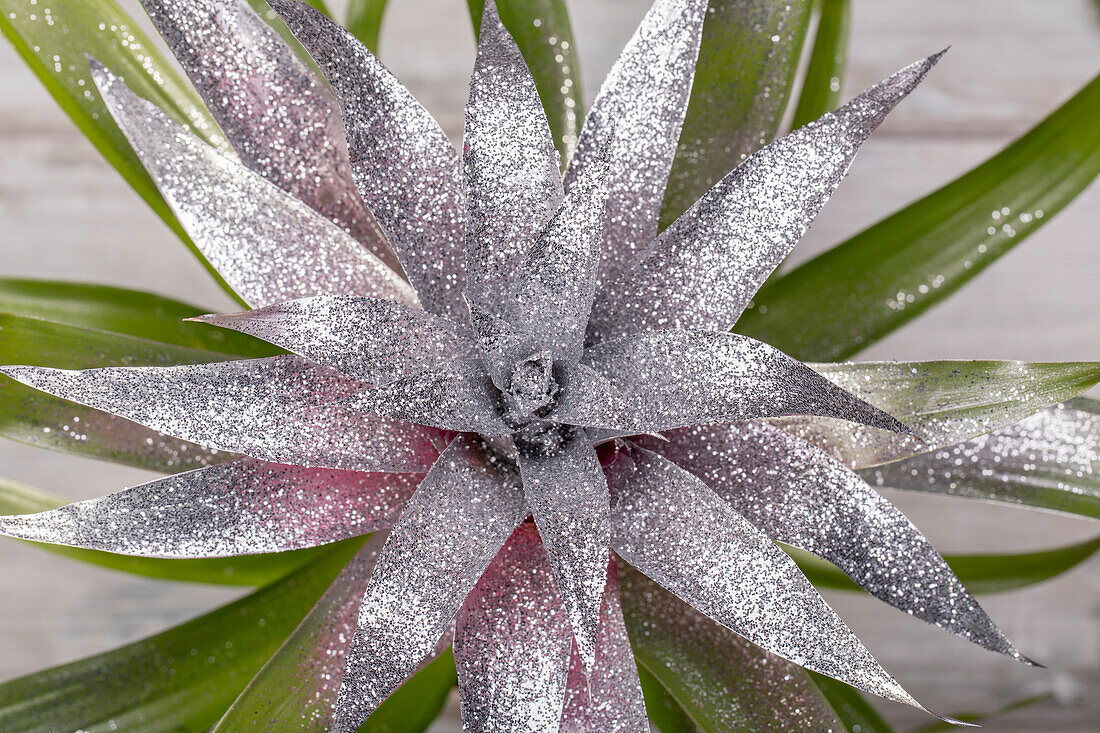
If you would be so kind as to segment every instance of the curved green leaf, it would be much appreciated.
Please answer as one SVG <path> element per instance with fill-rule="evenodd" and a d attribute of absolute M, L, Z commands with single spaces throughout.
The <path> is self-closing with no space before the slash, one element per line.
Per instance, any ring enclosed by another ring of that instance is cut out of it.
<path fill-rule="evenodd" d="M 664 707 L 666 726 L 686 715 L 700 731 L 755 733 L 762 730 L 823 730 L 840 728 L 836 715 L 801 668 L 766 652 L 700 614 L 668 591 L 631 568 L 620 563 L 620 580 L 624 617 L 637 662 L 666 689 L 680 710 Z"/>
<path fill-rule="evenodd" d="M 1100 401 L 1082 398 L 1051 408 L 1020 422 L 976 439 L 861 472 L 866 481 L 880 486 L 995 501 L 1064 513 L 1100 520 Z"/>
<path fill-rule="evenodd" d="M 814 39 L 812 52 L 792 123 L 792 128 L 798 128 L 816 119 L 838 106 L 847 53 L 850 18 L 850 0 L 821 0 L 818 26 Z"/>
<path fill-rule="evenodd" d="M 217 126 L 196 95 L 134 21 L 114 0 L 55 0 L 40 3 L 35 0 L 0 0 L 0 29 L 56 101 L 104 157 L 182 239 L 228 293 L 233 293 L 189 240 L 100 99 L 91 78 L 86 55 L 94 57 L 121 76 L 136 93 L 152 101 L 212 145 L 226 144 Z"/>
<path fill-rule="evenodd" d="M 806 671 L 810 678 L 818 687 L 845 726 L 844 730 L 854 733 L 894 733 L 892 729 L 861 693 L 851 686 L 815 672 Z"/>
<path fill-rule="evenodd" d="M 685 733 L 698 730 L 687 714 L 656 677 L 643 666 L 638 666 L 638 672 L 646 708 L 647 716 L 651 725 L 657 728 L 660 733 Z"/>
<path fill-rule="evenodd" d="M 1100 537 L 1080 543 L 1048 550 L 1013 554 L 944 555 L 944 558 L 967 589 L 974 593 L 993 593 L 1010 591 L 1030 586 L 1050 579 L 1073 568 L 1093 556 L 1100 548 Z M 861 590 L 852 580 L 830 563 L 798 549 L 784 546 L 784 550 L 794 558 L 805 575 L 818 587 L 855 591 Z"/>
<path fill-rule="evenodd" d="M 133 574 L 170 580 L 244 586 L 263 586 L 285 576 L 306 564 L 331 551 L 331 547 L 312 548 L 282 553 L 225 558 L 182 560 L 138 557 L 41 543 L 28 543 L 45 550 L 70 558 Z M 18 514 L 31 513 L 53 509 L 69 502 L 64 498 L 0 477 L 0 514 Z"/>
<path fill-rule="evenodd" d="M 354 35 L 369 49 L 377 55 L 379 51 L 380 31 L 383 18 L 388 0 L 351 0 L 348 4 L 345 27 Z"/>
<path fill-rule="evenodd" d="M 60 399 L 27 387 L 5 376 L 0 376 L 0 436 L 39 447 L 70 452 L 168 473 L 199 467 L 232 456 L 201 448 L 195 444 L 169 437 L 110 414 Z M 105 366 L 165 365 L 222 361 L 235 358 L 231 355 L 152 341 L 127 335 L 33 318 L 0 313 L 0 364 L 25 364 L 71 369 Z"/>
<path fill-rule="evenodd" d="M 419 733 L 427 729 L 440 714 L 452 689 L 458 684 L 453 653 L 448 649 L 405 682 L 375 711 L 359 729 L 359 733 Z"/>
<path fill-rule="evenodd" d="M 1100 171 L 1100 75 L 1057 110 L 1000 153 L 963 176 L 764 286 L 755 299 L 755 308 L 745 312 L 734 330 L 764 341 L 802 360 L 829 361 L 844 359 L 890 333 L 948 296 L 1041 226 L 1085 189 Z"/>
<path fill-rule="evenodd" d="M 241 333 L 183 320 L 212 312 L 206 309 L 147 292 L 103 285 L 32 279 L 0 278 L 0 312 L 43 319 L 71 325 L 112 332 L 174 345 L 220 352 L 252 358 L 270 356 L 283 352 L 272 345 Z"/>
<path fill-rule="evenodd" d="M 0 730 L 27 733 L 82 730 L 88 733 L 123 730 L 133 733 L 160 731 L 202 731 L 213 724 L 264 662 L 274 652 L 358 548 L 362 541 L 345 541 L 320 558 L 283 579 L 244 598 L 170 630 L 105 653 L 12 680 L 0 686 Z"/>
<path fill-rule="evenodd" d="M 931 361 L 927 362 L 871 362 L 809 365 L 828 379 L 893 416 L 912 429 L 919 439 L 827 418 L 796 416 L 768 420 L 821 448 L 853 468 L 864 468 L 902 459 L 960 443 L 1010 425 L 1083 392 L 1100 383 L 1100 362 L 1035 363 L 1008 361 Z M 978 464 L 974 470 L 990 469 L 991 465 Z"/>
<path fill-rule="evenodd" d="M 704 26 L 694 81 L 675 160 L 667 185 L 661 219 L 662 228 L 671 223 L 726 173 L 774 137 L 785 111 L 811 15 L 812 0 L 791 0 L 782 3 L 771 0 L 711 0 Z"/>
<path fill-rule="evenodd" d="M 952 718 L 969 723 L 979 723 L 998 718 L 1018 710 L 1023 709 L 1050 699 L 1054 696 L 1050 693 L 1044 693 L 1017 700 L 991 711 L 977 712 L 964 712 L 952 714 Z M 942 733 L 957 730 L 957 727 L 944 721 L 936 721 L 911 730 L 907 733 Z"/>
<path fill-rule="evenodd" d="M 555 145 L 560 153 L 563 165 L 568 160 L 576 143 L 583 120 L 583 105 L 580 70 L 565 0 L 498 0 L 497 5 L 501 20 L 515 40 L 533 76 L 547 116 Z M 485 0 L 467 0 L 476 37 L 479 32 Z"/>

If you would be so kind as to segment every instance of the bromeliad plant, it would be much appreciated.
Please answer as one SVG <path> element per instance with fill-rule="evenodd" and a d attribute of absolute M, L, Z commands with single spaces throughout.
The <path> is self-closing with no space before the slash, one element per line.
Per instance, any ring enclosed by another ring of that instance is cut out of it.
<path fill-rule="evenodd" d="M 3 28 L 77 121 L 251 310 L 218 316 L 129 290 L 9 281 L 3 285 L 3 423 L 7 437 L 170 472 L 171 476 L 61 509 L 30 489 L 8 486 L 0 532 L 137 573 L 264 586 L 239 602 L 133 646 L 0 685 L 0 722 L 5 730 L 117 728 L 127 730 L 423 730 L 458 677 L 464 726 L 474 730 L 647 730 L 647 716 L 661 730 L 886 730 L 846 685 L 917 707 L 824 602 L 811 584 L 852 586 L 986 648 L 1027 662 L 962 585 L 1010 587 L 1055 574 L 1093 553 L 1096 543 L 1026 556 L 945 559 L 870 483 L 1000 500 L 1097 517 L 1099 448 L 1094 403 L 1059 404 L 1100 381 L 1100 365 L 1002 362 L 802 363 L 845 357 L 934 303 L 1064 205 L 1098 172 L 1097 81 L 1010 148 L 958 181 L 794 271 L 773 275 L 842 178 L 864 140 L 935 65 L 940 53 L 906 67 L 830 113 L 847 4 L 825 2 L 794 132 L 762 146 L 781 118 L 809 13 L 809 4 L 657 0 L 583 117 L 564 7 L 534 0 L 473 8 L 480 32 L 460 157 L 431 117 L 358 39 L 376 43 L 380 3 L 353 3 L 352 34 L 299 0 L 269 0 L 278 21 L 236 0 L 143 0 L 206 106 L 184 104 L 190 93 L 105 0 L 37 12 L 8 0 Z M 986 230 L 991 205 L 1012 227 Z"/>

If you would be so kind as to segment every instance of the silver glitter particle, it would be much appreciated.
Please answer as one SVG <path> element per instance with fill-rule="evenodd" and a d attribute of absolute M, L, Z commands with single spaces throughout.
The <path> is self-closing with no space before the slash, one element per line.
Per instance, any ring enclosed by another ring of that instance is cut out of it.
<path fill-rule="evenodd" d="M 629 423 L 617 427 L 638 432 L 653 432 L 689 425 L 795 414 L 825 415 L 898 432 L 908 432 L 906 427 L 893 418 L 848 393 L 796 361 L 768 345 L 740 335 L 692 330 L 648 332 L 597 344 L 585 352 L 583 361 L 620 390 L 630 407 Z M 568 412 L 554 419 L 572 423 Z"/>
<path fill-rule="evenodd" d="M 594 667 L 601 604 L 604 593 L 609 555 L 610 511 L 607 482 L 592 444 L 581 431 L 576 431 L 562 447 L 544 454 L 524 450 L 524 445 L 517 441 L 520 474 L 526 498 L 547 549 L 561 595 L 573 627 L 584 668 L 589 671 Z"/>
<path fill-rule="evenodd" d="M 572 189 L 600 154 L 605 140 L 610 138 L 611 191 L 608 205 L 598 280 L 603 283 L 648 250 L 656 238 L 659 217 L 665 186 L 672 164 L 689 97 L 707 4 L 706 0 L 657 0 L 648 12 L 605 79 L 589 111 L 565 179 L 566 191 Z"/>
<path fill-rule="evenodd" d="M 664 434 L 665 440 L 646 437 L 638 442 L 701 478 L 739 514 L 772 539 L 808 551 L 836 565 L 867 592 L 916 617 L 935 624 L 992 651 L 1022 658 L 928 541 L 902 513 L 850 470 L 817 448 L 775 427 L 752 421 L 735 424 L 689 428 Z"/>
<path fill-rule="evenodd" d="M 493 1 L 489 0 L 484 6 L 476 58 L 466 110 L 463 146 L 463 166 L 466 196 L 466 226 L 465 249 L 467 299 L 482 310 L 495 308 L 536 236 L 562 202 L 563 193 L 559 161 L 535 82 L 514 40 L 502 24 Z"/>
<path fill-rule="evenodd" d="M 439 125 L 368 49 L 353 36 L 323 14 L 297 0 L 270 0 L 269 5 L 276 11 L 322 70 L 341 104 L 352 169 L 359 191 L 385 232 L 425 310 L 462 322 L 469 318 L 463 298 L 464 278 L 463 244 L 464 222 L 463 188 L 458 155 Z"/>
<path fill-rule="evenodd" d="M 458 613 L 454 645 L 464 730 L 507 733 L 514 731 L 557 731 L 562 714 L 573 635 L 545 550 L 533 523 L 525 522 L 513 534 L 484 573 Z"/>
<path fill-rule="evenodd" d="M 391 268 L 400 267 L 381 230 L 358 193 L 351 170 L 339 105 L 330 91 L 279 36 L 244 0 L 141 0 L 144 7 L 239 156 L 243 164 L 342 227 Z"/>
<path fill-rule="evenodd" d="M 362 722 L 431 652 L 481 575 L 528 512 L 515 470 L 495 463 L 475 438 L 460 436 L 451 443 L 422 482 L 392 530 L 366 590 L 334 718 L 333 731 L 340 733 L 355 731 Z"/>
<path fill-rule="evenodd" d="M 58 509 L 37 514 L 0 517 L 0 533 L 21 539 L 145 557 L 192 558 L 223 557 L 285 551 L 321 545 L 389 527 L 421 479 L 422 474 L 368 473 L 297 467 L 245 458 L 160 479 L 99 498 L 74 503 Z"/>
<path fill-rule="evenodd" d="M 31 367 L 4 367 L 1 371 L 18 381 L 51 394 L 109 412 L 170 435 L 224 451 L 237 452 L 271 462 L 349 470 L 384 471 L 424 471 L 438 454 L 427 431 L 417 425 L 368 416 L 330 403 L 364 388 L 363 384 L 291 355 L 272 358 L 170 367 L 111 367 L 78 371 Z"/>
<path fill-rule="evenodd" d="M 730 329 L 762 283 L 790 252 L 845 175 L 859 147 L 893 107 L 917 85 L 940 58 L 940 53 L 910 65 L 856 97 L 852 102 L 758 151 L 725 177 L 661 234 L 650 255 L 608 282 L 595 304 L 589 329 L 589 342 L 597 342 L 631 332 L 672 328 L 701 328 L 718 331 Z"/>
<path fill-rule="evenodd" d="M 608 468 L 613 513 L 612 546 L 623 559 L 713 619 L 766 650 L 806 667 L 882 697 L 920 707 L 880 666 L 861 643 L 827 605 L 789 557 L 693 475 L 656 454 L 634 446 L 628 456 L 620 453 Z"/>
<path fill-rule="evenodd" d="M 474 348 L 473 341 L 458 327 L 440 316 L 396 302 L 363 297 L 332 295 L 294 300 L 236 314 L 212 315 L 194 319 L 255 336 L 354 378 L 376 385 L 382 385 L 467 356 Z"/>
<path fill-rule="evenodd" d="M 136 96 L 114 75 L 93 61 L 92 75 L 107 106 L 193 242 L 239 296 L 253 307 L 316 294 L 352 293 L 415 303 L 415 297 L 408 284 L 343 230 L 300 201 L 199 140 L 150 103 Z"/>

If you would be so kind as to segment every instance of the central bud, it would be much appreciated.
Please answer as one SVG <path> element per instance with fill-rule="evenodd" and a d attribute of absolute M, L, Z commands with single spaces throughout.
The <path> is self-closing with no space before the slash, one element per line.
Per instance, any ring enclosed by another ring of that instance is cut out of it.
<path fill-rule="evenodd" d="M 515 418 L 526 419 L 552 404 L 559 389 L 553 373 L 553 360 L 549 351 L 542 351 L 517 362 L 513 368 L 506 395 Z"/>

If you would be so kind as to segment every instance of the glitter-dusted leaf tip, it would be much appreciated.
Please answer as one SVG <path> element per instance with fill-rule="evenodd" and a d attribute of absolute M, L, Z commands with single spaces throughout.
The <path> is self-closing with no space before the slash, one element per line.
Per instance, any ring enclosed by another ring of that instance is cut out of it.
<path fill-rule="evenodd" d="M 590 325 L 589 341 L 605 340 L 625 333 L 664 328 L 698 328 L 721 331 L 731 328 L 769 274 L 786 258 L 845 175 L 861 145 L 894 106 L 918 84 L 942 56 L 942 52 L 908 66 L 855 98 L 852 102 L 756 152 L 720 181 L 660 236 L 649 255 L 607 283 L 596 304 Z"/>
<path fill-rule="evenodd" d="M 0 533 L 21 539 L 137 556 L 183 558 L 225 557 L 283 551 L 316 546 L 389 527 L 423 476 L 418 474 L 368 473 L 302 468 L 245 458 L 153 481 L 100 498 L 79 502 L 43 513 L 0 517 Z"/>
<path fill-rule="evenodd" d="M 346 293 L 386 298 L 414 304 L 415 296 L 407 283 L 338 226 L 239 163 L 203 143 L 152 104 L 136 96 L 112 73 L 91 59 L 92 74 L 106 105 L 197 247 L 241 298 L 254 307 L 310 295 Z"/>
<path fill-rule="evenodd" d="M 333 295 L 293 300 L 237 314 L 209 315 L 193 319 L 255 336 L 352 377 L 374 385 L 383 385 L 462 358 L 473 350 L 473 341 L 458 327 L 440 316 L 397 302 L 364 297 Z"/>
<path fill-rule="evenodd" d="M 325 15 L 298 0 L 269 0 L 269 5 L 276 11 L 321 69 L 341 104 L 352 169 L 360 193 L 384 230 L 425 310 L 462 322 L 468 317 L 463 295 L 465 277 L 463 259 L 464 217 L 463 189 L 458 154 L 433 118 L 364 45 Z"/>
<path fill-rule="evenodd" d="M 338 102 L 325 85 L 245 0 L 142 0 L 143 6 L 191 80 L 244 165 L 336 223 L 392 268 L 399 265 L 381 230 L 358 193 L 352 174 Z"/>

